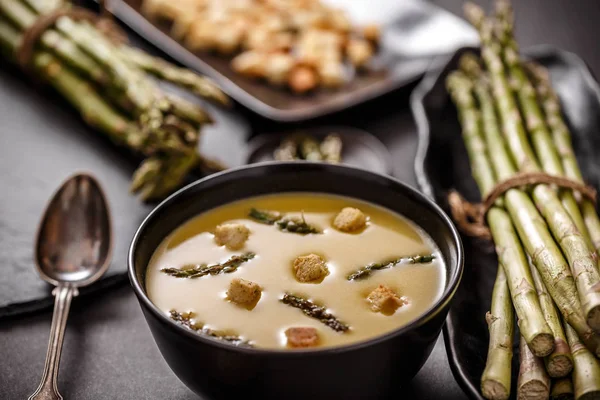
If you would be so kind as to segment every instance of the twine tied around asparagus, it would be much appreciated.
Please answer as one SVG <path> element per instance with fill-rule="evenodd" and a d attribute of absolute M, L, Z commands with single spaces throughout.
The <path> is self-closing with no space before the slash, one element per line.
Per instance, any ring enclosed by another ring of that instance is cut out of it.
<path fill-rule="evenodd" d="M 35 46 L 42 34 L 48 29 L 54 26 L 57 20 L 62 17 L 68 17 L 77 21 L 87 21 L 91 23 L 111 41 L 117 44 L 123 44 L 127 43 L 127 36 L 123 29 L 115 22 L 110 11 L 106 0 L 100 1 L 101 9 L 101 13 L 97 14 L 87 9 L 75 6 L 60 8 L 40 16 L 34 23 L 23 32 L 21 44 L 16 51 L 15 58 L 23 70 L 28 71 L 29 66 L 34 52 Z"/>
<path fill-rule="evenodd" d="M 452 190 L 448 195 L 448 200 L 451 214 L 459 229 L 466 235 L 483 239 L 491 240 L 491 234 L 485 220 L 485 216 L 497 199 L 509 190 L 518 187 L 542 184 L 554 185 L 561 188 L 572 189 L 596 204 L 597 192 L 593 187 L 567 178 L 550 175 L 542 172 L 533 172 L 529 173 L 520 173 L 504 181 L 498 183 L 494 187 L 485 197 L 481 203 L 471 203 L 466 200 L 456 191 Z"/>

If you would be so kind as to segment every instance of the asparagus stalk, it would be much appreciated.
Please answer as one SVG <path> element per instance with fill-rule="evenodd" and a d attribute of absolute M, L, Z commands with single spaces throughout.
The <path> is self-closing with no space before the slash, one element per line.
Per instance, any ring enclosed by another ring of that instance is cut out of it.
<path fill-rule="evenodd" d="M 528 64 L 528 71 L 533 79 L 538 96 L 545 112 L 546 121 L 551 131 L 552 137 L 562 162 L 566 177 L 579 182 L 584 183 L 582 175 L 572 147 L 570 132 L 561 114 L 560 100 L 552 87 L 548 73 L 541 66 Z M 594 205 L 590 200 L 583 198 L 580 202 L 581 212 L 596 254 L 600 253 L 600 221 Z"/>
<path fill-rule="evenodd" d="M 116 104 L 129 104 L 133 105 L 132 113 L 137 117 L 143 114 L 157 118 L 160 113 L 156 110 L 157 106 L 156 91 L 142 75 L 139 71 L 133 69 L 117 55 L 112 45 L 96 30 L 92 36 L 89 31 L 95 29 L 86 22 L 76 22 L 67 17 L 60 17 L 55 24 L 55 31 L 70 41 L 107 71 L 111 78 L 111 86 L 114 90 Z M 18 0 L 0 0 L 0 12 L 4 15 L 20 29 L 24 30 L 33 24 L 38 17 L 33 8 L 28 8 L 26 4 Z"/>
<path fill-rule="evenodd" d="M 304 235 L 307 234 L 321 234 L 322 232 L 320 229 L 314 226 L 307 223 L 303 214 L 300 218 L 294 217 L 286 217 L 276 222 L 277 227 L 282 231 Z"/>
<path fill-rule="evenodd" d="M 518 51 L 518 45 L 514 38 L 513 29 L 513 10 L 509 1 L 497 0 L 496 5 L 497 27 L 496 34 L 503 48 L 503 59 L 508 66 L 509 78 L 513 85 L 524 116 L 527 129 L 543 170 L 551 175 L 566 176 L 557 148 L 562 143 L 555 143 L 550 136 L 550 132 L 537 98 L 535 90 L 522 66 Z M 562 204 L 571 217 L 577 228 L 586 241 L 590 249 L 594 249 L 586 226 L 572 191 L 567 189 L 560 189 L 559 194 Z"/>
<path fill-rule="evenodd" d="M 300 158 L 305 160 L 312 161 L 319 161 L 323 160 L 323 155 L 321 154 L 318 142 L 312 137 L 307 136 L 300 139 L 299 148 L 299 152 Z"/>
<path fill-rule="evenodd" d="M 268 210 L 260 210 L 252 208 L 248 215 L 251 218 L 260 223 L 268 225 L 276 225 L 280 231 L 299 234 L 320 234 L 323 232 L 318 228 L 305 222 L 304 214 L 301 218 L 288 217 L 276 211 Z"/>
<path fill-rule="evenodd" d="M 534 286 L 527 260 L 511 219 L 504 209 L 494 205 L 487 214 L 487 221 L 496 247 L 499 260 L 504 267 L 510 291 L 519 321 L 520 331 L 533 352 L 540 357 L 546 356 L 552 352 L 554 347 L 554 340 L 551 330 L 544 318 Z M 450 93 L 459 111 L 459 117 L 463 130 L 463 138 L 469 154 L 473 173 L 483 195 L 493 187 L 496 181 L 490 161 L 487 157 L 486 144 L 482 136 L 482 130 L 489 136 L 491 130 L 496 129 L 495 120 L 492 109 L 490 114 L 489 102 L 482 102 L 484 130 L 482 129 L 480 117 L 475 108 L 471 82 L 467 76 L 461 72 L 454 72 L 447 78 L 447 85 Z M 514 189 L 507 192 L 506 199 L 513 197 L 524 203 L 530 199 L 523 193 Z M 479 89 L 480 100 L 485 100 L 484 93 Z M 494 148 L 492 141 L 489 148 Z M 537 213 L 532 204 L 533 212 Z M 530 220 L 529 225 L 534 225 Z"/>
<path fill-rule="evenodd" d="M 347 332 L 350 328 L 348 325 L 338 320 L 335 316 L 328 312 L 326 307 L 320 306 L 305 298 L 286 292 L 280 300 L 282 303 L 301 310 L 307 316 L 317 319 L 337 332 Z"/>
<path fill-rule="evenodd" d="M 544 400 L 548 399 L 550 392 L 550 379 L 545 370 L 543 362 L 540 358 L 535 357 L 527 345 L 523 337 L 521 337 L 519 346 L 520 354 L 520 367 L 517 388 L 517 398 L 531 400 Z"/>
<path fill-rule="evenodd" d="M 560 317 L 552 300 L 547 291 L 537 270 L 533 267 L 531 271 L 535 286 L 539 297 L 542 310 L 545 318 L 553 333 L 555 344 L 554 351 L 545 358 L 546 369 L 550 377 L 555 378 L 561 378 L 569 375 L 573 368 L 573 359 L 562 325 Z"/>
<path fill-rule="evenodd" d="M 274 159 L 278 161 L 292 161 L 298 159 L 298 146 L 295 140 L 291 138 L 287 138 L 282 141 L 280 145 L 276 148 L 273 154 Z"/>
<path fill-rule="evenodd" d="M 332 133 L 327 136 L 320 145 L 320 150 L 323 155 L 326 162 L 335 163 L 341 162 L 342 156 L 342 142 L 341 138 L 338 134 Z"/>
<path fill-rule="evenodd" d="M 165 94 L 166 98 L 169 100 L 172 113 L 185 120 L 193 124 L 198 128 L 206 124 L 211 124 L 214 122 L 211 116 L 206 111 L 192 103 L 182 98 L 169 94 Z"/>
<path fill-rule="evenodd" d="M 249 252 L 241 255 L 242 256 L 233 256 L 225 262 L 214 264 L 209 266 L 205 264 L 195 265 L 186 265 L 180 268 L 164 268 L 160 271 L 166 274 L 178 278 L 197 278 L 209 275 L 216 275 L 224 273 L 230 273 L 234 272 L 244 263 L 249 261 L 255 257 L 254 253 Z"/>
<path fill-rule="evenodd" d="M 209 79 L 198 75 L 193 72 L 183 68 L 179 68 L 172 64 L 162 59 L 152 56 L 141 50 L 128 46 L 122 46 L 118 49 L 123 55 L 123 57 L 139 68 L 154 76 L 189 90 L 193 93 L 199 96 L 225 106 L 231 105 L 228 97 L 222 92 L 220 88 Z"/>
<path fill-rule="evenodd" d="M 430 255 L 418 255 L 401 257 L 378 263 L 373 263 L 360 268 L 346 277 L 348 281 L 365 279 L 370 276 L 374 271 L 379 270 L 388 269 L 401 264 L 420 264 L 431 263 L 436 257 L 432 254 Z"/>
<path fill-rule="evenodd" d="M 551 400 L 574 400 L 574 390 L 572 381 L 570 377 L 566 377 L 568 378 L 564 378 L 558 379 L 553 381 L 550 396 Z"/>
<path fill-rule="evenodd" d="M 4 53 L 8 56 L 9 59 L 12 59 L 14 53 L 14 49 L 18 47 L 20 43 L 21 37 L 19 32 L 11 25 L 3 19 L 0 14 L 0 47 Z"/>
<path fill-rule="evenodd" d="M 283 216 L 280 212 L 268 210 L 261 210 L 254 208 L 252 208 L 249 213 L 249 217 L 261 223 L 268 225 L 274 225 L 275 223 L 283 218 Z"/>
<path fill-rule="evenodd" d="M 580 400 L 587 400 L 600 399 L 600 365 L 598 361 L 586 348 L 580 341 L 575 331 L 567 324 L 565 324 L 566 335 L 573 355 L 574 363 L 573 375 L 572 376 L 575 394 L 575 399 Z"/>
<path fill-rule="evenodd" d="M 596 257 L 590 252 L 593 248 L 577 203 L 570 190 L 561 190 L 559 196 L 564 207 L 560 208 L 546 186 L 539 185 L 533 191 L 534 197 L 546 219 L 562 249 L 569 263 L 575 278 L 584 313 L 590 326 L 600 333 L 600 274 L 597 269 Z M 499 40 L 504 47 L 502 54 L 504 61 L 508 67 L 509 80 L 513 82 L 517 89 L 517 94 L 534 147 L 544 171 L 553 175 L 564 176 L 564 171 L 546 125 L 543 113 L 538 104 L 535 91 L 523 69 L 512 32 L 512 7 L 508 1 L 501 0 L 496 2 L 497 8 L 497 15 L 502 27 Z M 555 203 L 554 212 L 550 213 L 549 208 L 543 206 L 548 203 L 539 204 L 546 199 Z"/>
<path fill-rule="evenodd" d="M 114 142 L 141 154 L 149 154 L 148 144 L 145 138 L 147 134 L 134 122 L 129 120 L 111 107 L 89 84 L 52 54 L 44 51 L 39 51 L 34 54 L 33 66 L 41 75 L 78 110 L 86 122 L 106 135 Z M 198 162 L 198 156 L 193 149 L 188 149 L 184 147 L 169 152 L 162 151 L 158 154 L 152 155 L 143 162 L 134 174 L 131 189 L 133 193 L 139 193 L 141 200 L 160 199 L 180 185 L 182 181 L 189 171 L 195 167 Z M 9 24 L 0 18 L 0 43 L 5 52 L 12 54 L 20 42 L 20 33 Z"/>
<path fill-rule="evenodd" d="M 143 75 L 140 71 L 134 69 L 120 57 L 113 45 L 98 32 L 88 22 L 76 22 L 67 17 L 61 17 L 55 22 L 56 29 L 71 40 L 110 73 L 114 85 L 119 87 L 135 107 L 133 115 L 138 116 L 144 113 L 151 113 L 156 106 L 156 89 Z"/>
<path fill-rule="evenodd" d="M 239 336 L 213 330 L 194 320 L 195 315 L 191 312 L 186 312 L 182 313 L 175 310 L 169 310 L 169 317 L 176 322 L 181 325 L 197 333 L 219 339 L 237 346 L 253 347 L 252 343 L 244 339 Z"/>
<path fill-rule="evenodd" d="M 142 134 L 135 124 L 127 120 L 108 105 L 91 87 L 88 83 L 60 64 L 59 60 L 49 53 L 38 53 L 33 60 L 36 68 L 46 79 L 59 92 L 77 109 L 88 124 L 104 133 L 116 144 L 126 146 L 132 149 L 144 150 L 139 145 Z M 157 155 L 144 161 L 134 175 L 132 191 L 139 193 L 142 200 L 150 200 L 162 198 L 180 184 L 183 178 L 196 163 L 197 156 L 192 150 L 187 153 L 165 154 Z M 140 172 L 144 170 L 146 163 L 153 161 L 158 165 L 153 176 L 140 176 Z"/>
<path fill-rule="evenodd" d="M 507 281 L 503 265 L 498 265 L 497 275 L 492 294 L 491 310 L 486 315 L 490 338 L 486 363 L 481 380 L 481 390 L 484 397 L 490 400 L 505 400 L 509 398 L 511 385 L 511 371 L 513 350 L 514 313 Z"/>
<path fill-rule="evenodd" d="M 593 257 L 587 244 L 570 217 L 563 207 L 555 192 L 547 185 L 540 184 L 533 187 L 532 194 L 537 206 L 569 262 L 566 266 L 559 249 L 550 249 L 556 256 L 551 264 L 543 266 L 539 263 L 550 264 L 544 254 L 554 241 L 551 237 L 534 245 L 531 235 L 533 230 L 526 226 L 519 226 L 518 215 L 523 215 L 524 207 L 515 201 L 508 205 L 509 212 L 512 216 L 522 239 L 534 263 L 540 272 L 555 302 L 560 306 L 566 302 L 571 304 L 570 310 L 561 310 L 565 314 L 578 313 L 582 305 L 586 321 L 594 329 L 600 329 L 600 294 L 594 289 L 595 279 L 598 275 Z M 524 127 L 519 116 L 519 111 L 506 78 L 498 44 L 493 42 L 490 20 L 486 19 L 482 9 L 468 2 L 464 9 L 468 19 L 479 30 L 483 45 L 482 55 L 490 74 L 498 111 L 509 149 L 520 170 L 527 172 L 539 171 L 539 166 L 529 145 Z M 579 323 L 569 320 L 572 326 L 578 326 L 578 333 L 587 337 L 586 329 Z M 579 287 L 579 292 L 573 283 L 573 276 L 569 270 L 569 266 L 573 271 Z M 592 348 L 600 357 L 600 347 L 595 344 Z M 552 286 L 564 286 L 558 293 Z M 495 165 L 496 168 L 513 167 L 505 165 Z M 511 190 L 505 197 L 511 197 Z M 579 294 L 581 302 L 575 298 Z M 552 276 L 547 278 L 549 272 Z"/>

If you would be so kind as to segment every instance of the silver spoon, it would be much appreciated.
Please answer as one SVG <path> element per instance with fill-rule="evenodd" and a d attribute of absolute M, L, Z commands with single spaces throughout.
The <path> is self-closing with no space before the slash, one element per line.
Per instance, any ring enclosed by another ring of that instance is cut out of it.
<path fill-rule="evenodd" d="M 56 192 L 48 204 L 38 229 L 35 248 L 36 269 L 43 280 L 55 286 L 53 293 L 55 302 L 47 354 L 43 375 L 39 386 L 28 400 L 63 400 L 57 389 L 57 378 L 66 322 L 72 298 L 78 295 L 78 288 L 88 285 L 100 278 L 108 268 L 112 252 L 112 239 L 110 213 L 106 199 L 98 182 L 91 176 L 82 173 L 73 176 L 66 180 Z"/>

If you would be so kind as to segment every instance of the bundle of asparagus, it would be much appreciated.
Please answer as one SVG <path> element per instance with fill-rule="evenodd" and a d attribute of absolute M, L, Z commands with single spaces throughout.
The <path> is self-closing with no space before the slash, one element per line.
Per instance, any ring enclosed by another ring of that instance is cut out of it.
<path fill-rule="evenodd" d="M 511 389 L 511 362 L 514 337 L 513 306 L 518 322 L 521 360 L 517 390 L 518 399 L 547 399 L 551 396 L 581 399 L 600 399 L 600 393 L 600 279 L 596 252 L 600 243 L 600 221 L 593 202 L 570 189 L 558 188 L 545 182 L 531 185 L 529 189 L 511 188 L 505 191 L 486 212 L 485 219 L 497 251 L 499 268 L 492 296 L 492 308 L 486 317 L 490 335 L 487 363 L 481 379 L 482 394 L 489 399 L 508 399 Z M 582 177 L 573 152 L 569 132 L 561 114 L 559 100 L 552 88 L 548 74 L 542 67 L 521 61 L 513 31 L 513 11 L 508 0 L 496 0 L 495 16 L 489 18 L 480 7 L 470 3 L 465 5 L 466 18 L 478 29 L 481 41 L 481 59 L 472 53 L 463 54 L 458 69 L 448 76 L 446 85 L 457 108 L 473 175 L 483 197 L 496 190 L 498 182 L 506 182 L 519 173 L 543 172 L 552 177 L 563 177 L 582 183 Z"/>
<path fill-rule="evenodd" d="M 115 40 L 115 31 L 101 30 L 92 18 L 76 18 L 82 14 L 95 16 L 90 12 L 76 9 L 61 0 L 0 0 L 0 50 L 4 57 L 26 68 L 35 78 L 51 85 L 77 109 L 87 123 L 105 134 L 118 145 L 126 147 L 144 159 L 132 177 L 131 190 L 145 200 L 157 200 L 163 198 L 181 185 L 189 172 L 196 169 L 207 172 L 223 168 L 219 164 L 204 157 L 196 150 L 201 126 L 212 123 L 210 115 L 196 104 L 164 92 L 159 86 L 156 78 L 173 83 L 218 104 L 227 105 L 229 100 L 213 82 L 188 70 L 177 67 L 129 46 L 124 42 Z M 56 18 L 48 23 L 50 15 Z M 46 19 L 46 25 L 39 24 Z"/>

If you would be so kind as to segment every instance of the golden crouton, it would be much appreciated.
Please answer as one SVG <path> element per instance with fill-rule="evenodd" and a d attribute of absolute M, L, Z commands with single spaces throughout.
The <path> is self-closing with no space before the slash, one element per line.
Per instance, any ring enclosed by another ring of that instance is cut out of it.
<path fill-rule="evenodd" d="M 318 76 L 314 69 L 308 66 L 300 64 L 295 66 L 290 72 L 288 78 L 288 84 L 292 91 L 296 93 L 304 93 L 309 91 L 315 88 L 318 84 Z"/>
<path fill-rule="evenodd" d="M 215 240 L 218 245 L 221 246 L 225 245 L 229 250 L 237 250 L 243 247 L 250 234 L 249 228 L 242 224 L 236 223 L 230 223 L 228 224 L 223 224 L 216 227 L 214 235 Z"/>
<path fill-rule="evenodd" d="M 385 313 L 394 311 L 398 308 L 408 303 L 407 302 L 406 298 L 398 296 L 393 290 L 388 287 L 384 285 L 379 285 L 376 289 L 371 292 L 367 297 L 367 301 L 371 304 L 371 309 L 375 312 L 383 312 Z"/>
<path fill-rule="evenodd" d="M 326 87 L 337 87 L 341 86 L 344 82 L 345 78 L 345 74 L 343 66 L 340 62 L 330 61 L 326 61 L 318 65 L 318 70 L 321 82 Z"/>
<path fill-rule="evenodd" d="M 309 255 L 297 257 L 294 261 L 293 267 L 297 281 L 304 282 L 310 282 L 319 280 L 326 276 L 329 272 L 324 260 L 319 256 L 315 254 L 309 254 Z"/>
<path fill-rule="evenodd" d="M 346 46 L 346 52 L 349 59 L 353 65 L 357 68 L 362 68 L 369 62 L 373 55 L 374 49 L 368 41 L 361 39 L 350 39 Z"/>
<path fill-rule="evenodd" d="M 319 340 L 318 333 L 316 329 L 311 327 L 294 327 L 286 329 L 285 333 L 287 338 L 287 342 L 288 346 L 297 348 L 302 347 L 313 347 L 317 345 Z"/>
<path fill-rule="evenodd" d="M 231 63 L 233 70 L 243 75 L 254 78 L 260 78 L 265 76 L 266 70 L 266 54 L 255 50 L 250 50 L 241 53 L 232 59 Z"/>
<path fill-rule="evenodd" d="M 243 305 L 247 305 L 252 304 L 256 302 L 260 299 L 261 295 L 261 287 L 256 283 L 246 280 L 240 278 L 236 278 L 231 281 L 227 294 L 228 299 L 237 304 Z"/>
<path fill-rule="evenodd" d="M 367 219 L 363 212 L 356 208 L 349 207 L 345 207 L 338 213 L 333 222 L 334 227 L 339 230 L 345 232 L 351 232 L 359 230 L 365 227 Z"/>
<path fill-rule="evenodd" d="M 364 38 L 374 43 L 378 43 L 380 41 L 381 33 L 380 28 L 378 25 L 374 24 L 369 24 L 364 26 L 362 30 Z"/>

